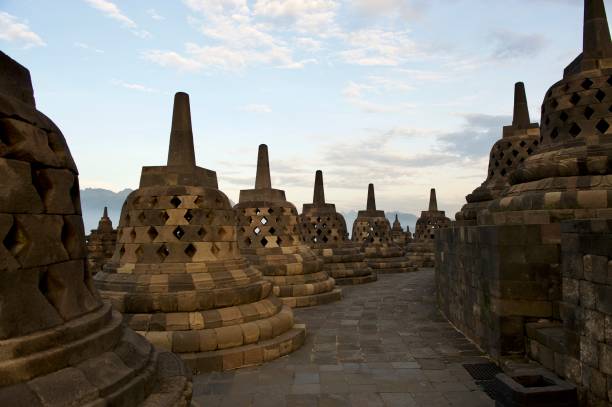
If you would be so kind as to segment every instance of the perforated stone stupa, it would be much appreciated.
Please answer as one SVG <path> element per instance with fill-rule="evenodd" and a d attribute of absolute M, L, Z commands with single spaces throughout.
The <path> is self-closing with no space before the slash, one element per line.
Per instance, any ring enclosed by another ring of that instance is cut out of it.
<path fill-rule="evenodd" d="M 300 220 L 295 206 L 286 200 L 285 191 L 271 188 L 271 181 L 267 145 L 259 145 L 255 189 L 244 190 L 240 191 L 239 202 L 234 208 L 238 217 L 239 226 L 238 231 L 240 248 L 251 263 L 257 265 L 263 272 L 265 279 L 274 283 L 274 291 L 284 302 L 292 307 L 312 306 L 327 303 L 341 299 L 341 291 L 335 287 L 335 281 L 322 269 L 323 263 L 302 239 Z"/>
<path fill-rule="evenodd" d="M 303 210 L 300 216 L 303 237 L 312 249 L 324 262 L 324 270 L 332 276 L 338 285 L 360 284 L 375 281 L 377 277 L 365 261 L 365 255 L 360 251 L 360 246 L 349 240 L 345 219 L 341 214 L 337 212 L 334 204 L 324 202 L 325 198 L 322 171 L 316 171 L 313 203 L 303 205 Z"/>
<path fill-rule="evenodd" d="M 417 220 L 412 242 L 407 245 L 407 257 L 420 267 L 433 267 L 435 263 L 435 232 L 437 229 L 450 227 L 451 220 L 445 216 L 445 211 L 439 211 L 437 204 L 436 190 L 432 187 L 430 194 L 429 206 L 427 211 L 422 211 L 419 219 Z"/>
<path fill-rule="evenodd" d="M 108 215 L 107 207 L 105 207 L 102 218 L 99 220 L 98 228 L 92 230 L 90 235 L 86 237 L 87 245 L 87 256 L 89 271 L 94 275 L 103 268 L 103 265 L 109 261 L 112 257 L 115 249 L 117 237 L 117 230 L 113 228 L 112 222 Z"/>
<path fill-rule="evenodd" d="M 491 150 L 487 178 L 482 184 L 466 197 L 467 203 L 456 216 L 458 222 L 476 224 L 477 214 L 488 206 L 491 201 L 499 197 L 503 190 L 509 187 L 510 174 L 522 163 L 537 150 L 540 143 L 540 133 L 539 124 L 530 122 L 528 107 L 525 89 L 523 82 L 515 83 L 514 101 L 514 112 L 512 125 L 503 127 L 503 137 L 494 144 Z"/>
<path fill-rule="evenodd" d="M 305 332 L 303 327 L 294 326 L 293 311 L 272 294 L 272 283 L 263 279 L 258 269 L 249 265 L 240 252 L 236 239 L 236 218 L 228 198 L 219 190 L 215 172 L 196 166 L 188 94 L 176 93 L 167 166 L 143 167 L 139 188 L 128 196 L 123 207 L 119 226 L 117 247 L 113 259 L 95 278 L 103 296 L 110 299 L 115 307 L 124 313 L 126 323 L 159 347 L 179 354 L 194 371 L 226 370 L 268 361 L 295 350 L 303 343 Z"/>
<path fill-rule="evenodd" d="M 384 211 L 376 209 L 374 185 L 370 183 L 368 188 L 367 209 L 358 212 L 358 216 L 354 222 L 351 237 L 353 241 L 360 244 L 370 267 L 377 273 L 398 273 L 415 271 L 416 267 L 404 255 L 404 250 L 395 244 L 391 236 L 391 227 L 389 222 L 385 215 Z"/>
<path fill-rule="evenodd" d="M 402 227 L 397 214 L 396 215 L 391 230 L 391 237 L 394 243 L 403 248 L 411 239 L 411 234 L 409 231 L 409 227 L 407 227 L 407 231 L 404 231 Z"/>
<path fill-rule="evenodd" d="M 54 123 L 36 109 L 29 71 L 0 51 L 0 218 L 0 406 L 98 406 L 102 405 L 187 406 L 191 397 L 190 375 L 179 358 L 170 353 L 157 351 L 143 338 L 121 324 L 121 315 L 100 299 L 86 266 L 84 228 L 81 214 L 78 173 L 63 135 Z"/>

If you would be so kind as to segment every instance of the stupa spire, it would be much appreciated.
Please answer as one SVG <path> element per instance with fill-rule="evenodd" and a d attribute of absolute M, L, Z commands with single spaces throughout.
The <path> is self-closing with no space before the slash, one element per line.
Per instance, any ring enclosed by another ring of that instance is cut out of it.
<path fill-rule="evenodd" d="M 168 166 L 196 166 L 190 108 L 189 95 L 182 92 L 175 93 L 171 132 L 168 156 Z"/>
<path fill-rule="evenodd" d="M 438 211 L 437 201 L 436 192 L 435 188 L 432 188 L 430 192 L 429 209 L 429 211 Z"/>
<path fill-rule="evenodd" d="M 325 204 L 325 198 L 323 180 L 323 174 L 321 170 L 317 170 L 316 172 L 314 190 L 313 203 L 316 204 Z"/>
<path fill-rule="evenodd" d="M 103 218 L 108 218 L 108 210 L 106 206 L 104 208 L 103 214 Z"/>
<path fill-rule="evenodd" d="M 514 101 L 514 110 L 513 121 L 512 126 L 518 129 L 526 129 L 530 127 L 530 120 L 527 99 L 526 94 L 525 87 L 523 82 L 518 82 L 515 84 Z"/>
<path fill-rule="evenodd" d="M 267 145 L 261 144 L 258 151 L 257 168 L 255 185 L 255 189 L 271 189 L 271 180 Z"/>
<path fill-rule="evenodd" d="M 609 28 L 604 4 L 604 0 L 585 0 L 584 14 L 583 43 L 583 58 L 601 58 L 612 57 L 612 46 Z"/>
<path fill-rule="evenodd" d="M 367 205 L 367 211 L 376 211 L 376 204 L 375 199 L 374 186 L 373 184 L 369 184 L 368 190 Z"/>

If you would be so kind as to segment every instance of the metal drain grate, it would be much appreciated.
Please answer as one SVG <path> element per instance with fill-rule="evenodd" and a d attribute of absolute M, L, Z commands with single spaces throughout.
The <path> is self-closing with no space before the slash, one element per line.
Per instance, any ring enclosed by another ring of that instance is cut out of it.
<path fill-rule="evenodd" d="M 464 364 L 463 366 L 466 370 L 475 380 L 480 381 L 484 381 L 493 380 L 495 377 L 495 375 L 502 372 L 498 367 L 498 366 L 492 363 L 483 363 L 479 364 Z"/>

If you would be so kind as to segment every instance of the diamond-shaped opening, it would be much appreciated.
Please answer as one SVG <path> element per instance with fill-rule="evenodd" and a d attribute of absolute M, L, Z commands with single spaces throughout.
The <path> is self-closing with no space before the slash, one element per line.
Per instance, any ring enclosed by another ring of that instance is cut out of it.
<path fill-rule="evenodd" d="M 199 196 L 194 200 L 194 204 L 199 207 L 200 207 L 200 206 L 203 202 L 203 200 L 201 196 Z"/>
<path fill-rule="evenodd" d="M 119 251 L 120 257 L 123 257 L 125 253 L 126 249 L 125 251 L 125 247 L 126 246 L 122 245 Z"/>
<path fill-rule="evenodd" d="M 612 113 L 612 106 L 611 104 L 608 110 L 608 111 Z"/>
<path fill-rule="evenodd" d="M 513 162 L 512 160 L 508 159 L 506 162 L 507 166 L 511 166 Z"/>
<path fill-rule="evenodd" d="M 501 152 L 500 155 L 500 159 L 503 159 L 505 154 L 503 153 L 505 152 Z"/>
<path fill-rule="evenodd" d="M 137 235 L 135 230 L 133 227 L 130 232 L 130 237 L 133 243 L 134 239 L 135 240 Z"/>
<path fill-rule="evenodd" d="M 582 130 L 578 124 L 574 122 L 570 128 L 569 132 L 573 137 L 577 137 L 581 132 Z"/>
<path fill-rule="evenodd" d="M 129 225 L 130 221 L 131 221 L 131 217 L 130 217 L 129 213 L 127 213 L 124 219 L 124 223 L 127 225 Z"/>
<path fill-rule="evenodd" d="M 321 229 L 317 229 L 317 232 L 315 232 L 319 235 L 321 235 L 322 231 Z"/>
<path fill-rule="evenodd" d="M 318 223 L 321 222 L 321 218 L 319 217 L 318 216 L 316 220 Z"/>
<path fill-rule="evenodd" d="M 527 151 L 528 155 L 531 155 L 533 152 L 534 151 L 530 148 L 528 148 Z"/>
<path fill-rule="evenodd" d="M 557 128 L 555 128 L 551 131 L 550 136 L 550 138 L 554 140 L 555 139 L 558 137 L 559 133 Z"/>
<path fill-rule="evenodd" d="M 268 219 L 265 217 L 263 217 L 260 222 L 264 225 L 266 225 L 268 223 Z"/>
<path fill-rule="evenodd" d="M 588 106 L 585 108 L 584 115 L 586 119 L 590 119 L 595 112 L 591 107 Z"/>
<path fill-rule="evenodd" d="M 259 208 L 256 208 L 255 213 L 257 215 L 259 215 L 261 212 Z"/>
<path fill-rule="evenodd" d="M 586 90 L 590 89 L 593 84 L 593 80 L 592 82 L 589 78 L 586 78 L 581 84 L 582 87 Z"/>
<path fill-rule="evenodd" d="M 166 211 L 164 211 L 161 216 L 162 220 L 163 220 L 164 224 L 168 221 L 170 217 Z"/>
<path fill-rule="evenodd" d="M 566 122 L 569 117 L 567 113 L 564 110 L 560 115 L 560 117 L 561 121 Z"/>
<path fill-rule="evenodd" d="M 538 146 L 539 145 L 539 141 L 537 140 L 536 139 L 533 143 L 534 146 Z"/>
<path fill-rule="evenodd" d="M 565 83 L 565 84 L 562 89 L 565 93 L 566 92 L 570 89 L 570 87 L 569 83 Z"/>
<path fill-rule="evenodd" d="M 3 240 L 3 244 L 9 252 L 11 252 L 14 256 L 18 254 L 28 243 L 28 239 L 25 234 L 23 228 L 18 226 L 17 222 L 13 222 L 13 224 Z"/>
<path fill-rule="evenodd" d="M 266 247 L 269 242 L 268 241 L 264 236 L 260 241 L 262 245 L 262 246 Z"/>
<path fill-rule="evenodd" d="M 258 227 L 257 226 L 254 230 L 254 232 L 256 235 L 260 235 L 259 234 L 261 231 L 262 230 Z"/>
<path fill-rule="evenodd" d="M 612 86 L 612 76 L 610 76 L 607 81 L 608 84 Z"/>
<path fill-rule="evenodd" d="M 273 214 L 274 212 L 273 208 L 269 208 L 268 211 L 269 214 Z"/>
<path fill-rule="evenodd" d="M 282 245 L 280 244 L 284 241 L 280 238 L 282 237 L 277 237 L 277 245 L 280 246 Z"/>
<path fill-rule="evenodd" d="M 500 165 L 499 161 L 496 160 L 494 164 L 496 167 L 499 167 Z"/>
<path fill-rule="evenodd" d="M 570 98 L 569 102 L 570 101 L 573 105 L 576 105 L 580 102 L 581 98 L 577 93 L 574 93 Z"/>
<path fill-rule="evenodd" d="M 159 234 L 155 228 L 156 227 L 151 226 L 147 231 L 147 235 L 148 235 L 151 241 L 154 241 Z"/>
<path fill-rule="evenodd" d="M 206 236 L 207 232 L 203 227 L 201 227 L 198 232 L 198 236 L 202 239 Z"/>
<path fill-rule="evenodd" d="M 323 236 L 322 240 L 323 240 L 324 243 L 326 243 L 330 240 L 326 237 L 328 236 Z"/>
<path fill-rule="evenodd" d="M 327 228 L 327 224 L 325 222 L 322 226 L 323 228 Z"/>
<path fill-rule="evenodd" d="M 184 230 L 181 226 L 177 226 L 172 232 L 175 237 L 179 240 L 185 235 L 185 231 Z"/>
<path fill-rule="evenodd" d="M 153 196 L 150 201 L 149 204 L 150 208 L 154 208 L 158 203 L 158 198 L 157 196 Z"/>
<path fill-rule="evenodd" d="M 603 135 L 608 130 L 610 126 L 606 120 L 605 119 L 601 119 L 597 124 L 596 126 L 597 130 L 601 132 Z"/>
<path fill-rule="evenodd" d="M 269 229 L 269 233 L 273 235 L 276 231 L 274 227 L 272 227 Z"/>
<path fill-rule="evenodd" d="M 520 154 L 519 153 L 517 150 L 513 150 L 512 153 L 514 156 L 515 157 L 516 157 Z"/>
<path fill-rule="evenodd" d="M 550 121 L 550 117 L 546 117 L 545 123 L 546 125 L 550 125 L 551 119 Z"/>
<path fill-rule="evenodd" d="M 181 205 L 182 201 L 176 196 L 174 196 L 170 201 L 170 203 L 175 207 L 173 208 L 177 208 Z"/>
<path fill-rule="evenodd" d="M 170 255 L 170 253 L 168 249 L 165 245 L 162 245 L 157 251 L 157 253 L 162 262 L 164 259 Z"/>
<path fill-rule="evenodd" d="M 216 244 L 217 243 L 213 243 L 211 247 L 211 253 L 216 256 L 221 250 Z"/>
<path fill-rule="evenodd" d="M 311 239 L 313 243 L 317 243 L 318 239 L 317 237 L 314 237 Z"/>
<path fill-rule="evenodd" d="M 227 233 L 227 232 L 224 227 L 220 227 L 217 232 L 218 236 L 221 240 L 223 240 Z"/>
<path fill-rule="evenodd" d="M 184 217 L 187 221 L 189 223 L 190 223 L 194 216 L 191 210 L 192 209 L 188 209 L 185 214 Z"/>
<path fill-rule="evenodd" d="M 595 93 L 595 98 L 600 102 L 602 102 L 606 96 L 606 95 L 602 90 L 598 90 L 596 94 Z"/>
<path fill-rule="evenodd" d="M 140 220 L 140 223 L 145 223 L 143 222 L 147 219 L 146 218 L 144 211 L 140 212 L 140 213 L 138 217 L 139 222 Z"/>
<path fill-rule="evenodd" d="M 247 236 L 244 240 L 245 244 L 250 246 L 252 242 L 252 240 L 248 237 Z"/>
<path fill-rule="evenodd" d="M 191 258 L 195 255 L 197 251 L 196 247 L 192 244 L 189 244 L 185 249 L 184 251 L 187 256 Z"/>
<path fill-rule="evenodd" d="M 557 100 L 556 99 L 552 99 L 551 103 L 551 107 L 552 105 L 553 109 L 556 109 L 557 108 L 559 104 Z"/>
<path fill-rule="evenodd" d="M 141 245 L 135 251 L 137 258 L 139 262 L 142 258 L 144 254 L 144 250 Z"/>
<path fill-rule="evenodd" d="M 521 141 L 519 145 L 521 146 L 519 147 L 524 147 L 526 146 L 526 142 L 524 141 L 525 140 Z"/>

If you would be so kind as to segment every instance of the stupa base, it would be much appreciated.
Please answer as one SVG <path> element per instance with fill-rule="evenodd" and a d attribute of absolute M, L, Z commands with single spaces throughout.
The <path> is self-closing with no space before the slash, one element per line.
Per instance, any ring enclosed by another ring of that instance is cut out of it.
<path fill-rule="evenodd" d="M 17 339 L 5 341 L 4 347 L 9 351 L 18 351 L 22 357 L 0 362 L 1 383 L 5 386 L 0 389 L 0 405 L 6 406 L 97 405 L 188 406 L 191 398 L 191 375 L 179 357 L 169 352 L 157 350 L 141 336 L 123 326 L 121 315 L 105 303 L 100 309 L 75 319 L 64 325 Z M 46 348 L 48 343 L 54 343 L 53 348 Z M 51 371 L 55 367 L 59 370 Z"/>
<path fill-rule="evenodd" d="M 418 268 L 410 261 L 405 258 L 383 258 L 379 259 L 368 259 L 368 265 L 378 274 L 392 274 L 412 272 L 417 271 Z"/>
<path fill-rule="evenodd" d="M 281 301 L 292 308 L 308 307 L 331 303 L 342 299 L 342 291 L 337 288 L 327 292 L 311 295 L 291 297 L 280 297 Z"/>
<path fill-rule="evenodd" d="M 357 285 L 369 283 L 374 282 L 378 280 L 377 273 L 373 273 L 363 276 L 345 277 L 339 278 L 335 278 L 336 285 L 344 286 L 353 285 Z"/>
<path fill-rule="evenodd" d="M 286 355 L 300 348 L 305 341 L 306 329 L 304 324 L 295 324 L 291 329 L 276 337 L 253 344 L 245 345 L 237 347 L 207 352 L 187 353 L 179 354 L 185 364 L 196 374 L 207 372 L 232 370 L 244 367 L 258 365 L 265 363 Z"/>

